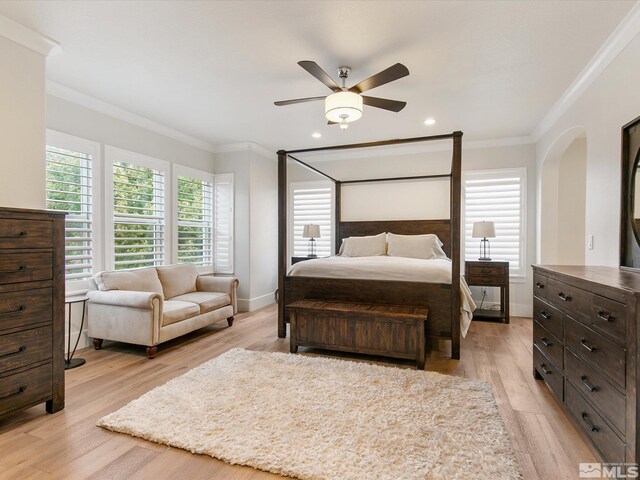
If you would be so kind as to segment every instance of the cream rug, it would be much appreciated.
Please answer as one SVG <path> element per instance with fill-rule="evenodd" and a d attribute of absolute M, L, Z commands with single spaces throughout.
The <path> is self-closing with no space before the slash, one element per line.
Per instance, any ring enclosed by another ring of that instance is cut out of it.
<path fill-rule="evenodd" d="M 496 480 L 521 478 L 504 425 L 488 383 L 429 372 L 380 366 L 332 359 L 234 349 L 147 393 L 119 410 L 100 419 L 99 426 L 222 460 L 300 479 L 387 479 L 391 480 L 432 479 Z"/>

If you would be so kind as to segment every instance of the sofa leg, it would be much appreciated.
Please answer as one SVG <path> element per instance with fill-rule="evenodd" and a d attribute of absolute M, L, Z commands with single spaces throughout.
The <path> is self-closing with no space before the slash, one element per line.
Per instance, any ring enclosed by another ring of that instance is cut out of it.
<path fill-rule="evenodd" d="M 228 318 L 227 317 L 228 326 L 230 327 L 232 326 L 234 321 L 234 317 L 233 316 Z"/>
<path fill-rule="evenodd" d="M 93 343 L 95 351 L 96 350 L 100 350 L 102 347 L 103 339 L 95 338 L 93 338 Z"/>
<path fill-rule="evenodd" d="M 153 359 L 156 356 L 158 348 L 157 346 L 151 346 L 146 348 L 146 351 L 149 359 Z"/>

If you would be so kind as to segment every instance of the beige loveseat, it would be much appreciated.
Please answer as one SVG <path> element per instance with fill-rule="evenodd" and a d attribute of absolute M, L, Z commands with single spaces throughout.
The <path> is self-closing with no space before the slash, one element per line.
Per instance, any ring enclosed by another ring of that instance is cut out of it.
<path fill-rule="evenodd" d="M 237 310 L 236 291 L 238 280 L 232 277 L 199 276 L 196 266 L 189 264 L 167 266 L 117 271 L 100 272 L 94 276 L 96 290 L 88 291 L 88 335 L 93 338 L 94 347 L 99 350 L 104 339 L 142 345 L 146 346 L 149 359 L 157 354 L 157 345 L 226 318 L 228 325 L 232 325 Z"/>

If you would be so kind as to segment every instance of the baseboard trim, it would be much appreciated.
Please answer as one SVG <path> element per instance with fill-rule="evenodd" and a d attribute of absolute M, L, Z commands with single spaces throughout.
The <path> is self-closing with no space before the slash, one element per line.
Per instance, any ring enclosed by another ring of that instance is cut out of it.
<path fill-rule="evenodd" d="M 510 316 L 527 317 L 532 317 L 533 308 L 531 304 L 514 303 L 512 301 L 510 304 Z M 499 309 L 499 302 L 490 302 L 484 301 L 483 308 Z M 480 304 L 477 300 L 476 303 L 478 308 Z"/>
<path fill-rule="evenodd" d="M 242 312 L 251 312 L 269 305 L 275 303 L 274 293 L 269 293 L 267 294 L 250 299 L 238 299 L 237 302 L 238 306 L 238 310 Z"/>

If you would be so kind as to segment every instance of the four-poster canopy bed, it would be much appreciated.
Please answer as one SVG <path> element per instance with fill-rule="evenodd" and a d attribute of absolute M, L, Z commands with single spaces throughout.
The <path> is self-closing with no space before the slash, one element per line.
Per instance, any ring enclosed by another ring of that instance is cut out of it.
<path fill-rule="evenodd" d="M 461 173 L 462 131 L 449 134 L 285 151 L 278 151 L 279 192 L 278 203 L 279 212 L 278 231 L 279 246 L 278 269 L 278 337 L 286 338 L 287 305 L 301 299 L 333 300 L 390 305 L 404 305 L 429 308 L 427 335 L 433 338 L 451 339 L 452 345 L 452 358 L 460 359 L 461 257 L 460 245 L 461 223 Z M 287 172 L 288 158 L 333 182 L 335 186 L 335 249 L 337 253 L 343 240 L 349 237 L 375 235 L 386 232 L 402 235 L 436 234 L 443 244 L 442 248 L 451 261 L 451 282 L 447 283 L 351 278 L 334 278 L 287 275 L 287 203 L 288 185 Z M 434 175 L 365 179 L 340 181 L 295 157 L 296 154 L 398 145 L 447 139 L 452 139 L 452 160 L 450 173 Z M 386 182 L 429 179 L 450 178 L 450 214 L 448 219 L 436 219 L 356 221 L 341 221 L 341 189 L 343 185 L 370 182 Z"/>

